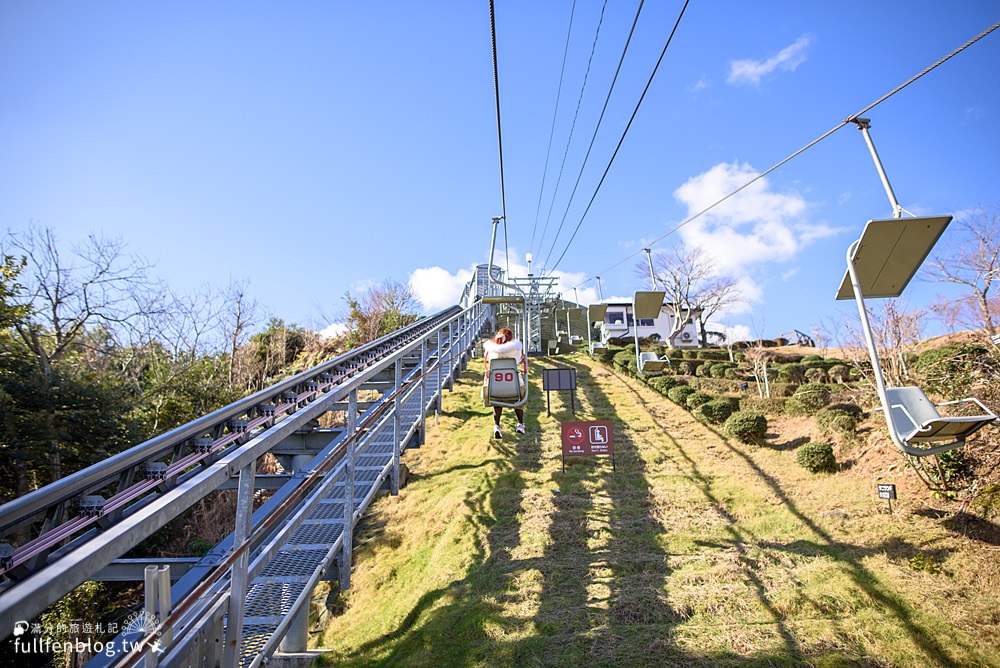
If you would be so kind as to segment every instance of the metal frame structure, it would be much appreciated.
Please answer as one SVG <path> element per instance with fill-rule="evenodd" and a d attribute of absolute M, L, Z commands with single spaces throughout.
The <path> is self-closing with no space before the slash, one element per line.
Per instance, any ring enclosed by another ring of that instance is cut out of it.
<path fill-rule="evenodd" d="M 381 488 L 398 494 L 401 451 L 422 442 L 427 414 L 439 410 L 442 394 L 465 367 L 486 324 L 490 308 L 477 303 L 466 310 L 455 306 L 297 375 L 0 507 L 0 530 L 4 535 L 31 532 L 31 539 L 11 549 L 0 564 L 0 627 L 8 634 L 18 620 L 29 619 L 88 579 L 141 579 L 146 566 L 159 565 L 154 604 L 159 628 L 150 633 L 122 634 L 113 642 L 119 653 L 94 657 L 89 665 L 189 665 L 259 666 L 278 651 L 295 652 L 306 650 L 309 599 L 318 581 L 333 578 L 343 590 L 349 587 L 353 528 Z M 238 494 L 232 534 L 182 573 L 167 593 L 163 589 L 163 560 L 122 560 L 132 548 L 213 491 L 236 488 Z M 276 476 L 256 475 L 257 460 L 266 453 L 275 454 L 286 473 Z M 254 497 L 261 488 L 275 490 L 272 496 L 254 511 Z M 340 428 L 318 428 L 320 416 L 339 417 Z"/>
<path fill-rule="evenodd" d="M 919 387 L 887 387 L 868 316 L 865 299 L 899 297 L 953 218 L 948 216 L 900 218 L 903 212 L 887 177 L 869 132 L 870 119 L 853 118 L 863 136 L 891 205 L 893 218 L 885 220 L 868 220 L 860 238 L 851 244 L 846 254 L 847 271 L 837 294 L 837 299 L 855 299 L 872 366 L 877 391 L 891 439 L 895 445 L 908 455 L 919 457 L 941 453 L 964 445 L 966 438 L 987 424 L 1000 424 L 999 418 L 976 398 L 968 398 L 937 404 L 932 403 Z M 944 417 L 936 409 L 957 404 L 969 404 L 984 412 L 980 415 Z"/>

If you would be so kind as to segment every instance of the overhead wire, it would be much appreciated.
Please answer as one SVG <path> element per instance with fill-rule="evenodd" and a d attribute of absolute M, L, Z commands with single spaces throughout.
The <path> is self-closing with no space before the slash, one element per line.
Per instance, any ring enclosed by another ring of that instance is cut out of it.
<path fill-rule="evenodd" d="M 508 275 L 510 271 L 509 262 L 509 250 L 506 223 L 505 184 L 503 158 L 503 148 L 501 124 L 501 114 L 498 67 L 497 46 L 494 0 L 489 0 L 490 23 L 491 33 L 492 55 L 496 115 L 501 199 L 501 215 L 504 225 L 504 236 L 505 252 Z"/>
<path fill-rule="evenodd" d="M 545 161 L 543 168 L 541 184 L 539 190 L 538 198 L 529 249 L 533 249 L 540 211 L 546 180 L 556 124 L 561 97 L 572 29 L 575 12 L 576 0 L 572 4 L 565 44 L 556 98 Z"/>
<path fill-rule="evenodd" d="M 582 101 L 589 77 L 590 71 L 600 34 L 607 2 L 604 0 L 602 7 L 591 50 L 580 91 L 577 104 L 558 174 L 546 220 L 539 243 L 539 250 L 543 243 L 551 217 L 569 150 L 572 143 L 573 136 Z"/>
<path fill-rule="evenodd" d="M 598 133 L 600 128 L 633 36 L 645 0 L 640 0 L 630 31 L 625 44 L 601 111 L 574 185 L 548 254 L 546 260 L 550 257 L 568 214 L 593 148 Z"/>
<path fill-rule="evenodd" d="M 564 249 L 554 264 L 547 270 L 549 274 L 556 269 L 570 247 L 608 174 L 613 163 L 635 119 L 643 101 L 651 86 L 653 80 L 679 26 L 690 0 L 686 0 L 680 12 L 649 78 L 613 153 L 581 217 Z M 544 264 L 548 265 L 548 255 Z"/>
<path fill-rule="evenodd" d="M 744 190 L 827 138 L 848 124 L 852 123 L 862 115 L 873 109 L 946 62 L 999 28 L 1000 22 L 997 22 L 935 62 L 879 98 L 845 119 L 829 130 L 710 205 L 690 216 L 663 235 L 646 244 L 646 247 L 652 247 L 663 240 Z M 604 275 L 645 251 L 641 249 L 624 257 L 618 261 L 563 292 L 564 293 L 584 285 L 593 278 Z"/>

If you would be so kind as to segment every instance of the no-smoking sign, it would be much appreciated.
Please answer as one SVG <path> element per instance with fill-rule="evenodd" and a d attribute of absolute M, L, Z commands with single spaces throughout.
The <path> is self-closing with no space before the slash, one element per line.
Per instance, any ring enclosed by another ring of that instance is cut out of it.
<path fill-rule="evenodd" d="M 610 455 L 614 464 L 613 430 L 612 422 L 607 420 L 598 421 L 572 422 L 565 422 L 561 424 L 562 442 L 562 456 Z"/>

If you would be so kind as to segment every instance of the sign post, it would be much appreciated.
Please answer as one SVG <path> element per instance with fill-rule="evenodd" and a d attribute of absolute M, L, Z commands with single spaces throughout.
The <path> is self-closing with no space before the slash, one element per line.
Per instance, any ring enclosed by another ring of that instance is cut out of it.
<path fill-rule="evenodd" d="M 892 513 L 892 500 L 897 498 L 896 491 L 896 486 L 893 484 L 886 484 L 880 483 L 876 485 L 879 498 L 887 500 L 890 515 Z"/>
<path fill-rule="evenodd" d="M 576 378 L 577 372 L 575 368 L 567 367 L 543 369 L 543 390 L 546 391 L 547 407 L 547 415 L 551 415 L 550 406 L 550 391 L 558 391 L 567 390 L 571 391 L 571 411 L 575 416 L 575 404 Z"/>
<path fill-rule="evenodd" d="M 567 456 L 579 456 L 610 455 L 613 469 L 616 470 L 614 455 L 613 432 L 612 422 L 607 420 L 594 421 L 563 422 L 561 426 L 562 442 L 562 467 L 565 472 L 565 460 Z"/>

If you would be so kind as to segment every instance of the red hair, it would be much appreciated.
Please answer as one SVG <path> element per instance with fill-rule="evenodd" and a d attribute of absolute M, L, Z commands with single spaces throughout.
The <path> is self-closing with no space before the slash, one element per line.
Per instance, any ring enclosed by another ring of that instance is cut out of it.
<path fill-rule="evenodd" d="M 493 340 L 496 344 L 502 344 L 510 341 L 514 338 L 514 334 L 510 329 L 506 328 L 500 328 L 496 333 Z"/>

